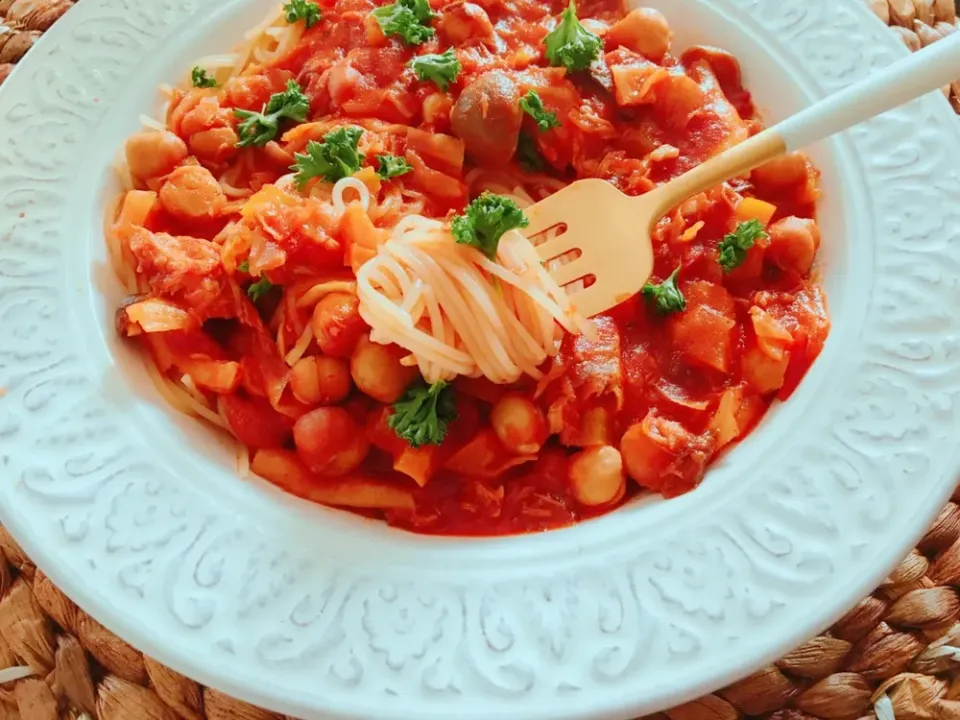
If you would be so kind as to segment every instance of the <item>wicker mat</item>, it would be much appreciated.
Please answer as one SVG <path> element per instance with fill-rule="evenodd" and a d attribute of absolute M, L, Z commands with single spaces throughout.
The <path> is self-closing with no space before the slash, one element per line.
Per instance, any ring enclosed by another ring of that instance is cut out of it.
<path fill-rule="evenodd" d="M 656 720 L 738 720 L 744 717 L 763 717 L 772 720 L 856 720 L 867 717 L 882 720 L 960 720 L 960 486 L 918 546 L 897 567 L 884 584 L 827 631 L 756 674 L 724 690 L 656 716 Z M 138 652 L 81 611 L 40 572 L 6 532 L 0 527 L 0 656 L 0 660 L 0 720 L 279 720 L 283 717 L 250 706 L 188 680 Z M 0 84 L 37 39 L 79 0 L 0 0 Z M 955 0 L 864 0 L 913 51 L 927 45 L 958 29 Z M 960 81 L 943 90 L 960 114 Z"/>

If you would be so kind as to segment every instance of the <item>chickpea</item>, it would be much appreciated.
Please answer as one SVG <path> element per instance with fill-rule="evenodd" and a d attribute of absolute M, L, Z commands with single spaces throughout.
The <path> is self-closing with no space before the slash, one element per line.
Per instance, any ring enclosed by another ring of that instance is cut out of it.
<path fill-rule="evenodd" d="M 345 446 L 336 453 L 331 461 L 325 468 L 322 474 L 330 476 L 344 475 L 357 470 L 369 454 L 370 444 L 365 434 L 360 429 L 348 442 Z"/>
<path fill-rule="evenodd" d="M 680 130 L 685 129 L 693 114 L 702 107 L 705 101 L 704 93 L 696 81 L 686 75 L 669 75 L 660 82 L 655 103 L 655 108 L 658 114 L 671 129 Z"/>
<path fill-rule="evenodd" d="M 160 132 L 149 131 L 135 134 L 127 140 L 125 151 L 127 163 L 132 175 L 139 180 L 147 180 L 167 175 L 185 160 L 189 154 L 186 144 L 176 135 L 168 131 Z"/>
<path fill-rule="evenodd" d="M 546 441 L 549 434 L 547 421 L 541 409 L 525 396 L 515 393 L 510 393 L 501 398 L 492 409 L 490 416 L 492 427 L 499 440 L 509 449 L 518 454 L 536 454 Z"/>
<path fill-rule="evenodd" d="M 300 401 L 311 406 L 322 405 L 326 406 L 340 404 L 349 394 L 352 386 L 349 368 L 343 360 L 321 356 L 303 358 L 294 365 L 291 371 L 290 387 L 295 397 Z"/>
<path fill-rule="evenodd" d="M 613 25 L 606 37 L 613 42 L 636 52 L 655 62 L 660 62 L 670 49 L 672 34 L 666 19 L 659 11 L 651 8 L 637 8 Z"/>
<path fill-rule="evenodd" d="M 204 96 L 184 113 L 179 126 L 179 131 L 183 137 L 190 137 L 200 132 L 216 127 L 229 126 L 232 115 L 232 111 L 221 108 L 219 100 L 216 96 Z"/>
<path fill-rule="evenodd" d="M 707 462 L 715 451 L 715 441 L 712 435 L 701 436 L 693 434 L 676 421 L 657 416 L 653 410 L 642 421 L 630 427 L 621 439 L 620 452 L 629 476 L 641 486 L 671 498 L 689 491 L 696 487 L 703 478 Z"/>
<path fill-rule="evenodd" d="M 792 152 L 777 158 L 755 169 L 752 174 L 752 179 L 756 184 L 772 190 L 781 190 L 802 185 L 807 181 L 808 176 L 807 159 L 804 154 L 797 152 Z"/>
<path fill-rule="evenodd" d="M 337 292 L 324 296 L 315 307 L 312 322 L 313 331 L 318 345 L 325 355 L 336 358 L 350 358 L 360 339 L 369 330 L 359 314 L 359 301 L 355 295 Z"/>
<path fill-rule="evenodd" d="M 387 346 L 372 342 L 365 336 L 360 341 L 351 359 L 351 374 L 356 385 L 363 393 L 384 404 L 391 404 L 399 400 L 417 376 L 419 370 L 415 367 L 405 367 L 399 361 L 409 353 L 394 345 Z"/>
<path fill-rule="evenodd" d="M 616 501 L 622 497 L 626 489 L 626 476 L 621 455 L 616 448 L 604 445 L 587 449 L 572 456 L 568 466 L 568 475 L 574 496 L 581 504 L 592 507 L 606 505 Z"/>
<path fill-rule="evenodd" d="M 220 184 L 207 169 L 196 165 L 178 167 L 170 175 L 160 191 L 159 198 L 164 209 L 176 217 L 188 220 L 214 217 L 224 206 L 226 199 Z"/>
<path fill-rule="evenodd" d="M 769 244 L 765 257 L 782 269 L 791 270 L 801 275 L 810 273 L 821 239 L 819 227 L 814 220 L 795 217 L 788 217 L 775 222 L 769 229 Z"/>
<path fill-rule="evenodd" d="M 237 144 L 239 139 L 232 127 L 222 127 L 198 132 L 190 138 L 190 150 L 197 158 L 208 162 L 219 163 L 227 161 L 237 154 Z"/>
<path fill-rule="evenodd" d="M 679 423 L 655 416 L 651 413 L 640 423 L 636 423 L 628 429 L 621 440 L 620 449 L 623 462 L 630 476 L 641 486 L 659 492 L 664 484 L 662 475 L 676 455 L 672 448 L 682 442 L 676 438 L 683 438 L 687 433 Z"/>
<path fill-rule="evenodd" d="M 449 4 L 444 8 L 437 23 L 439 32 L 451 45 L 458 46 L 464 45 L 472 40 L 489 41 L 493 39 L 494 29 L 489 17 L 483 8 L 473 3 L 460 0 Z"/>
<path fill-rule="evenodd" d="M 369 450 L 369 444 L 363 430 L 345 409 L 338 407 L 317 409 L 301 417 L 294 426 L 294 439 L 299 456 L 314 473 L 324 475 L 341 475 L 355 470 L 364 460 Z"/>

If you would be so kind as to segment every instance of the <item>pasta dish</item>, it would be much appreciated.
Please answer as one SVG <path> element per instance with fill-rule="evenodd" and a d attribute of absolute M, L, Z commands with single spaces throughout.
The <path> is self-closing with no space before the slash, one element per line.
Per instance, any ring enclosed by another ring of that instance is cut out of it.
<path fill-rule="evenodd" d="M 551 274 L 567 257 L 542 266 L 535 247 L 555 230 L 527 238 L 525 208 L 580 178 L 603 178 L 630 196 L 644 193 L 762 129 L 735 57 L 716 47 L 673 48 L 671 30 L 661 12 L 608 0 L 289 0 L 248 32 L 237 52 L 198 58 L 184 83 L 161 88 L 166 107 L 127 141 L 119 168 L 125 189 L 107 215 L 105 234 L 113 265 L 129 296 L 116 313 L 117 332 L 143 349 L 151 378 L 170 406 L 229 433 L 237 442 L 238 474 L 254 474 L 299 497 L 430 534 L 500 535 L 559 528 L 615 509 L 642 492 L 674 497 L 698 487 L 713 459 L 749 434 L 773 402 L 789 398 L 821 351 L 830 328 L 825 298 L 812 273 L 821 238 L 815 217 L 820 175 L 806 156 L 794 153 L 686 201 L 659 222 L 653 234 L 656 271 L 641 293 L 601 316 L 584 318 Z"/>

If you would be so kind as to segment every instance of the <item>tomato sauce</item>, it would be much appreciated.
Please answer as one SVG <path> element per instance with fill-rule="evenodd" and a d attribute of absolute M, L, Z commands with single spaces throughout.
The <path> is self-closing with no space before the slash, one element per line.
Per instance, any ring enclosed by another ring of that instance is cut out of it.
<path fill-rule="evenodd" d="M 600 177 L 629 194 L 640 195 L 763 129 L 733 56 L 717 48 L 697 47 L 676 53 L 662 19 L 653 11 L 627 13 L 618 0 L 583 0 L 577 9 L 581 23 L 604 40 L 598 60 L 575 74 L 546 63 L 543 42 L 567 4 L 553 0 L 432 0 L 434 36 L 416 47 L 384 35 L 370 13 L 380 4 L 367 0 L 319 0 L 323 18 L 285 55 L 229 81 L 222 90 L 179 93 L 167 121 L 190 150 L 192 160 L 239 187 L 257 191 L 287 174 L 285 162 L 344 120 L 365 129 L 360 150 L 405 156 L 415 171 L 401 181 L 408 192 L 396 208 L 350 229 L 330 215 L 274 206 L 273 255 L 265 273 L 274 289 L 253 304 L 234 280 L 218 280 L 223 303 L 174 343 L 153 339 L 152 350 L 168 369 L 187 355 L 219 363 L 217 378 L 233 378 L 228 363 L 239 365 L 235 389 L 217 394 L 201 387 L 233 432 L 254 454 L 253 469 L 292 493 L 354 510 L 421 533 L 499 535 L 554 529 L 610 511 L 641 493 L 658 492 L 669 498 L 696 488 L 713 459 L 749 434 L 774 400 L 787 400 L 822 349 L 830 328 L 825 299 L 811 272 L 820 237 L 815 218 L 820 173 L 803 155 L 793 155 L 689 200 L 660 221 L 654 232 L 655 285 L 675 276 L 686 307 L 666 311 L 642 293 L 595 319 L 597 339 L 567 337 L 539 383 L 528 379 L 508 388 L 465 377 L 454 382 L 458 415 L 441 446 L 410 447 L 389 428 L 390 406 L 353 390 L 338 416 L 317 401 L 326 378 L 309 374 L 322 364 L 287 369 L 276 342 L 287 352 L 310 326 L 316 331 L 304 358 L 323 357 L 321 312 L 300 309 L 290 289 L 304 278 L 328 272 L 351 279 L 351 237 L 361 230 L 373 238 L 410 212 L 450 219 L 477 193 L 470 170 L 524 187 L 537 197 L 575 179 Z M 266 147 L 241 151 L 209 142 L 238 131 L 233 109 L 257 109 L 294 79 L 310 99 L 309 119 Z M 298 443 L 295 426 L 307 414 L 318 427 L 335 417 L 352 418 L 359 430 L 329 453 L 348 452 L 363 458 L 356 471 L 340 477 L 315 473 L 317 447 L 307 453 Z M 221 244 L 244 204 L 227 198 L 217 216 L 201 221 L 179 217 L 158 203 L 144 222 L 146 230 Z M 495 95 L 475 106 L 466 100 L 495 73 L 522 94 L 535 90 L 560 123 L 546 131 Z M 495 417 L 501 402 L 519 397 L 536 408 L 536 428 L 521 427 L 539 439 L 531 453 L 521 451 Z M 408 65 L 414 57 L 454 48 L 462 70 L 446 90 L 418 78 Z M 721 264 L 721 246 L 751 220 L 764 230 L 732 268 Z M 169 257 L 165 276 L 145 278 L 156 295 L 191 274 Z M 322 367 L 357 373 L 357 340 Z M 519 162 L 517 143 L 529 142 L 540 165 L 535 171 Z M 610 478 L 610 462 L 622 462 L 624 483 L 598 489 L 599 478 Z M 491 132 L 490 119 L 501 110 L 512 132 Z M 382 199 L 385 185 L 370 172 L 362 180 Z M 156 191 L 165 183 L 162 177 L 139 183 Z M 201 337 L 216 340 L 218 352 L 205 351 Z M 508 162 L 488 162 L 503 150 Z"/>

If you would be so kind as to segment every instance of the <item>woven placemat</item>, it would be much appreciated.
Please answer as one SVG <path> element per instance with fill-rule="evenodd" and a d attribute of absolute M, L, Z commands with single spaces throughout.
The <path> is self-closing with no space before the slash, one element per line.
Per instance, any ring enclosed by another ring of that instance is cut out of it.
<path fill-rule="evenodd" d="M 960 485 L 918 546 L 906 557 L 883 584 L 830 629 L 763 670 L 719 692 L 653 717 L 657 720 L 738 720 L 748 716 L 773 720 L 860 720 L 960 720 Z M 192 682 L 137 651 L 80 610 L 41 573 L 1 526 L 0 529 L 0 720 L 283 720 L 282 716 L 260 710 Z M 36 40 L 79 0 L 0 0 L 0 85 Z M 864 0 L 910 49 L 916 50 L 958 30 L 956 0 Z M 960 114 L 960 80 L 943 91 Z"/>

